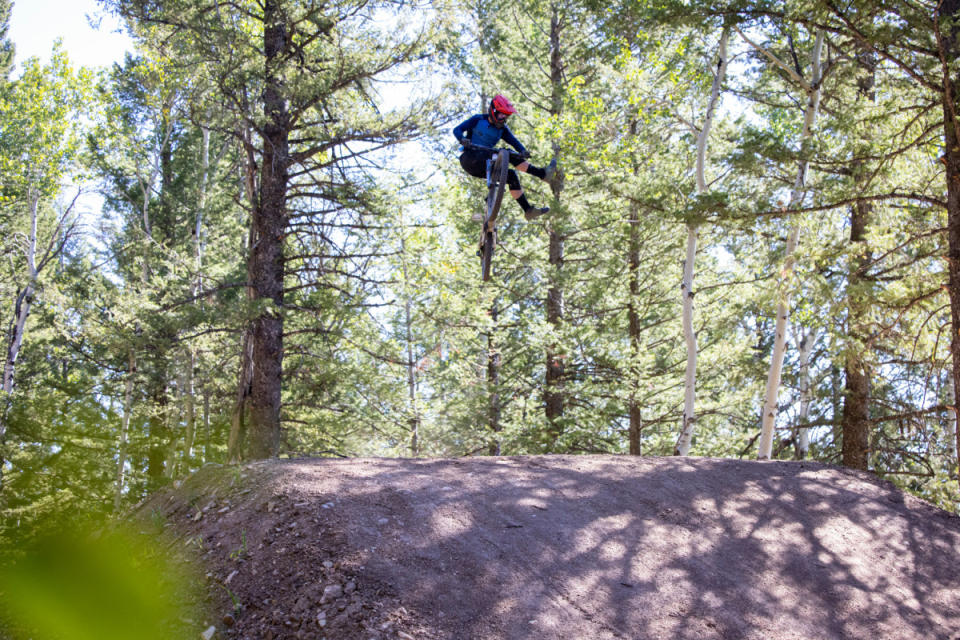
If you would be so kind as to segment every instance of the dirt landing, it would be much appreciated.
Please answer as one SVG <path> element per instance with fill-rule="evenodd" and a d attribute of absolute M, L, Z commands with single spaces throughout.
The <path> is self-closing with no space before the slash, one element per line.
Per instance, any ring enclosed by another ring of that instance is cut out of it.
<path fill-rule="evenodd" d="M 142 506 L 140 513 L 163 518 L 179 544 L 197 547 L 209 576 L 209 590 L 220 638 L 495 639 L 822 639 L 833 638 L 960 639 L 960 520 L 869 476 L 812 463 L 750 462 L 707 458 L 547 457 L 416 460 L 377 459 L 272 461 L 239 468 L 208 468 Z"/>

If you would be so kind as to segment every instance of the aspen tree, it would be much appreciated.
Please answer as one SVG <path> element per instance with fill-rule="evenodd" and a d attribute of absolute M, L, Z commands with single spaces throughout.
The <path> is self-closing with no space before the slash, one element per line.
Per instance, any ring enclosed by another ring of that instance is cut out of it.
<path fill-rule="evenodd" d="M 687 222 L 687 232 L 686 253 L 681 287 L 682 303 L 682 325 L 687 354 L 687 361 L 684 380 L 684 406 L 680 434 L 673 454 L 684 456 L 689 454 L 695 426 L 696 375 L 698 346 L 694 325 L 694 288 L 695 262 L 700 224 L 692 222 Z M 704 117 L 703 125 L 697 133 L 696 180 L 697 193 L 701 195 L 707 193 L 706 166 L 707 150 L 710 131 L 729 61 L 727 50 L 731 26 L 724 25 L 718 45 L 716 67 L 710 71 L 713 75 L 710 97 Z"/>
<path fill-rule="evenodd" d="M 4 338 L 2 376 L 0 383 L 0 448 L 7 441 L 7 423 L 15 386 L 15 371 L 27 331 L 27 322 L 39 290 L 42 271 L 57 260 L 77 229 L 73 210 L 80 191 L 64 207 L 53 204 L 62 186 L 62 181 L 75 165 L 80 131 L 79 118 L 89 77 L 85 71 L 75 74 L 65 53 L 58 46 L 53 52 L 50 64 L 42 68 L 35 59 L 29 61 L 21 77 L 0 94 L 0 148 L 8 153 L 0 156 L 0 176 L 3 180 L 4 204 L 18 213 L 17 219 L 27 223 L 5 229 L 11 250 L 7 257 L 18 269 L 11 313 Z M 0 482 L 4 462 L 0 450 Z"/>
<path fill-rule="evenodd" d="M 776 315 L 774 342 L 762 413 L 758 459 L 765 460 L 771 457 L 780 381 L 787 344 L 786 339 L 789 315 L 789 282 L 792 275 L 795 261 L 794 253 L 799 240 L 800 224 L 795 222 L 788 233 L 784 260 L 780 275 L 780 287 Z M 823 31 L 817 33 L 811 57 L 811 79 L 809 83 L 767 50 L 759 47 L 741 33 L 742 37 L 752 46 L 759 49 L 777 65 L 790 70 L 790 76 L 802 86 L 808 97 L 800 140 L 802 149 L 812 135 L 819 109 L 822 77 L 821 57 L 824 40 Z M 800 204 L 805 194 L 804 190 L 809 162 L 808 158 L 802 158 L 789 200 L 789 208 L 795 208 Z"/>
<path fill-rule="evenodd" d="M 800 381 L 800 407 L 798 416 L 796 454 L 797 459 L 804 460 L 809 455 L 810 443 L 810 429 L 807 425 L 812 400 L 811 377 L 810 373 L 811 367 L 811 355 L 818 336 L 818 331 L 814 328 L 802 331 L 798 342 Z"/>

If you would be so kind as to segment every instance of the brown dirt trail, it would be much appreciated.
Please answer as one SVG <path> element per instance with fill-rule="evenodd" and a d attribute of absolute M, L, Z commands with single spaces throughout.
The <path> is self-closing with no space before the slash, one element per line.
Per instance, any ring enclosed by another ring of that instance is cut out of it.
<path fill-rule="evenodd" d="M 548 456 L 519 458 L 298 460 L 262 462 L 239 468 L 206 468 L 176 489 L 154 497 L 139 510 L 164 517 L 175 540 L 198 547 L 208 578 L 218 637 L 234 638 L 603 639 L 806 639 L 875 638 L 960 639 L 960 520 L 869 475 L 813 463 L 598 456 Z"/>

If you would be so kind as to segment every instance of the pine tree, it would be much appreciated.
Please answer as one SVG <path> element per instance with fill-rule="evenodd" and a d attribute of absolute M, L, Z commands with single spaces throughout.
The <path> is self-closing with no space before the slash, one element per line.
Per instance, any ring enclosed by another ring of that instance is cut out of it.
<path fill-rule="evenodd" d="M 291 302 L 284 279 L 296 258 L 287 242 L 302 231 L 313 233 L 312 221 L 318 221 L 324 212 L 371 210 L 373 202 L 362 195 L 365 187 L 355 160 L 364 158 L 376 146 L 391 145 L 415 133 L 421 124 L 413 116 L 379 111 L 374 98 L 373 80 L 390 70 L 422 58 L 434 44 L 433 31 L 390 27 L 367 20 L 380 6 L 345 1 L 321 7 L 282 0 L 270 0 L 260 7 L 252 2 L 240 24 L 224 21 L 218 4 L 187 2 L 145 3 L 134 0 L 116 2 L 122 13 L 144 26 L 178 30 L 163 46 L 184 47 L 218 87 L 218 99 L 232 109 L 238 135 L 248 154 L 246 173 L 251 230 L 247 268 L 251 302 L 256 311 L 250 324 L 249 455 L 255 459 L 275 455 L 280 445 L 280 432 L 285 309 Z M 414 15 L 418 7 L 410 7 L 400 13 Z M 397 14 L 398 27 L 406 16 Z"/>

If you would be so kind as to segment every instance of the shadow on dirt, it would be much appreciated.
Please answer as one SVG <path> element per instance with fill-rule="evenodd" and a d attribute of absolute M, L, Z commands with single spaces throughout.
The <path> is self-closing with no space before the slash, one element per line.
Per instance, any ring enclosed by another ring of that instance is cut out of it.
<path fill-rule="evenodd" d="M 861 638 L 949 638 L 960 626 L 960 581 L 953 567 L 960 544 L 960 520 L 868 477 L 816 464 L 690 459 L 558 457 L 418 461 L 414 460 L 322 461 L 289 463 L 290 481 L 309 495 L 312 485 L 338 497 L 329 515 L 336 519 L 366 578 L 390 586 L 409 607 L 431 620 L 441 638 Z"/>

